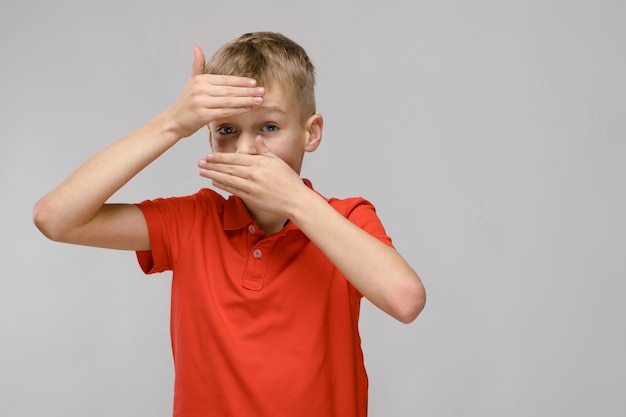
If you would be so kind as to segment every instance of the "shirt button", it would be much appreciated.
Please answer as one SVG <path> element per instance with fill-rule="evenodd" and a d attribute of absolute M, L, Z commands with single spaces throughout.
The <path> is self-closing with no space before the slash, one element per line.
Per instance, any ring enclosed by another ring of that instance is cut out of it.
<path fill-rule="evenodd" d="M 251 223 L 248 227 L 249 232 L 254 234 L 256 231 L 256 229 L 254 225 L 252 224 Z"/>
<path fill-rule="evenodd" d="M 261 258 L 263 254 L 261 250 L 259 249 L 255 249 L 253 252 L 253 257 L 257 259 Z"/>

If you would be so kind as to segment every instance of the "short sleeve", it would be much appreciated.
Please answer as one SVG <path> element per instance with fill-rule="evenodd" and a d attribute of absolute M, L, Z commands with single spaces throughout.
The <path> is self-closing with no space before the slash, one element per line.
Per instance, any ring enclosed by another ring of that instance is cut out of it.
<path fill-rule="evenodd" d="M 155 273 L 172 270 L 180 252 L 193 233 L 207 217 L 214 217 L 217 208 L 224 200 L 220 195 L 209 189 L 203 189 L 190 196 L 163 198 L 144 201 L 135 205 L 142 211 L 148 227 L 151 249 L 147 251 L 136 251 L 137 259 L 142 270 L 147 274 Z"/>
<path fill-rule="evenodd" d="M 330 200 L 331 205 L 353 223 L 388 246 L 393 247 L 392 240 L 387 234 L 373 204 L 360 197 L 341 200 Z"/>
<path fill-rule="evenodd" d="M 151 250 L 136 252 L 138 262 L 143 272 L 147 274 L 162 272 L 171 269 L 171 252 L 169 248 L 169 243 L 168 235 L 165 231 L 166 229 L 167 219 L 163 210 L 158 207 L 160 202 L 162 206 L 168 199 L 149 201 L 148 200 L 135 205 L 142 211 L 148 227 Z"/>

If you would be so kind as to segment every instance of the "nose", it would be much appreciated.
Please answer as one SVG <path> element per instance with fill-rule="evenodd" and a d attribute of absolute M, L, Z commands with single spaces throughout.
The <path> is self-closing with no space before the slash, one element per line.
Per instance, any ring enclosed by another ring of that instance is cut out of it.
<path fill-rule="evenodd" d="M 248 133 L 243 133 L 238 137 L 237 148 L 236 153 L 249 154 L 257 154 L 255 142 L 256 135 Z"/>

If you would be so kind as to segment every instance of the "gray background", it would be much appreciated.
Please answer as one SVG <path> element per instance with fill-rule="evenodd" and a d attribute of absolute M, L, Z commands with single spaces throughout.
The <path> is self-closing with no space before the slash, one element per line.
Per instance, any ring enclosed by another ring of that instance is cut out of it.
<path fill-rule="evenodd" d="M 90 155 L 149 120 L 172 103 L 187 79 L 195 43 L 210 55 L 219 45 L 247 31 L 274 30 L 290 36 L 306 48 L 318 69 L 318 106 L 326 121 L 322 147 L 305 160 L 304 173 L 324 195 L 343 197 L 361 194 L 373 202 L 397 247 L 420 274 L 428 289 L 428 305 L 414 324 L 402 326 L 364 302 L 361 328 L 371 384 L 371 416 L 623 416 L 626 412 L 624 272 L 625 268 L 624 126 L 626 10 L 624 1 L 387 1 L 378 3 L 327 1 L 69 1 L 4 1 L 0 11 L 1 198 L 0 355 L 0 416 L 170 416 L 173 378 L 168 329 L 170 275 L 143 277 L 131 253 L 63 245 L 45 240 L 31 224 L 32 205 Z M 134 202 L 159 196 L 188 194 L 207 184 L 197 176 L 195 161 L 209 150 L 204 131 L 179 144 L 114 196 L 113 201 Z"/>

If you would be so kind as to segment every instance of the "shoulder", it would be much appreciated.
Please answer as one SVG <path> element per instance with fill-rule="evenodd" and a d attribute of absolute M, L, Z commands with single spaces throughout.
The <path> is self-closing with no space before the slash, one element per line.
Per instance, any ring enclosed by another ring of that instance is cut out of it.
<path fill-rule="evenodd" d="M 332 198 L 328 199 L 329 204 L 350 221 L 373 236 L 377 238 L 392 247 L 392 240 L 387 234 L 373 204 L 369 201 L 362 197 L 352 197 L 343 199 Z"/>
<path fill-rule="evenodd" d="M 153 214 L 159 213 L 163 215 L 178 213 L 189 213 L 189 212 L 221 210 L 226 200 L 223 196 L 213 190 L 204 188 L 193 194 L 182 196 L 164 197 L 143 201 L 136 205 L 146 214 L 150 213 Z"/>
<path fill-rule="evenodd" d="M 360 211 L 370 211 L 375 212 L 375 208 L 373 204 L 369 201 L 362 197 L 352 197 L 343 199 L 335 198 L 328 198 L 328 203 L 339 212 L 343 214 L 344 216 L 349 217 L 355 210 Z"/>
<path fill-rule="evenodd" d="M 224 197 L 213 190 L 205 188 L 203 188 L 194 193 L 189 195 L 165 197 L 161 197 L 153 199 L 145 200 L 137 205 L 154 205 L 173 206 L 180 205 L 221 203 L 225 201 Z"/>
<path fill-rule="evenodd" d="M 306 185 L 322 197 L 337 211 L 347 218 L 351 219 L 357 215 L 366 215 L 371 217 L 372 216 L 377 219 L 375 207 L 370 201 L 361 196 L 357 196 L 342 198 L 327 197 L 325 196 L 314 188 L 310 180 L 304 179 Z"/>

